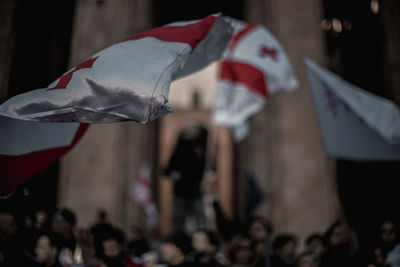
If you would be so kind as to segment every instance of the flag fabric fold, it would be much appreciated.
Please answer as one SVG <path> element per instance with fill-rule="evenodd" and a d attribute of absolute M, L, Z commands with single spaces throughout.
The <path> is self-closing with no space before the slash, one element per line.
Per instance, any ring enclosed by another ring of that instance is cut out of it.
<path fill-rule="evenodd" d="M 13 97 L 0 105 L 0 115 L 25 120 L 50 122 L 79 122 L 86 123 L 109 122 L 132 120 L 145 124 L 167 113 L 172 112 L 172 108 L 168 102 L 169 88 L 171 81 L 192 73 L 220 58 L 230 38 L 231 28 L 229 24 L 221 14 L 213 14 L 201 20 L 171 23 L 133 36 L 102 50 L 70 70 L 46 88 L 35 90 Z"/>
<path fill-rule="evenodd" d="M 290 91 L 294 89 L 298 86 L 298 81 L 288 58 L 282 46 L 279 42 L 267 28 L 262 25 L 257 25 L 249 24 L 229 17 L 234 31 L 228 46 L 221 60 L 221 65 L 220 76 L 217 85 L 217 92 L 215 108 L 213 116 L 213 120 L 215 124 L 236 127 L 243 125 L 249 117 L 258 112 L 263 106 L 267 98 L 272 94 L 280 90 L 285 91 Z"/>
<path fill-rule="evenodd" d="M 0 123 L 1 127 L 0 134 L 0 197 L 8 196 L 14 192 L 20 184 L 71 150 L 83 136 L 89 125 L 76 123 L 42 123 L 18 120 L 11 118 L 0 116 Z"/>
<path fill-rule="evenodd" d="M 393 102 L 368 92 L 346 81 L 339 76 L 326 69 L 319 66 L 310 59 L 305 59 L 304 62 L 310 87 L 312 93 L 326 153 L 332 157 L 350 160 L 363 161 L 400 161 L 399 127 L 400 121 L 400 110 Z"/>
<path fill-rule="evenodd" d="M 229 41 L 232 30 L 231 26 L 221 14 L 213 14 L 199 20 L 172 23 L 138 34 L 105 48 L 65 73 L 46 88 L 38 89 L 14 96 L 0 105 L 0 195 L 5 196 L 15 192 L 18 185 L 69 151 L 80 139 L 88 127 L 87 123 L 114 122 L 132 120 L 145 124 L 167 113 L 172 112 L 172 108 L 168 102 L 169 87 L 172 80 L 191 74 L 220 58 Z"/>

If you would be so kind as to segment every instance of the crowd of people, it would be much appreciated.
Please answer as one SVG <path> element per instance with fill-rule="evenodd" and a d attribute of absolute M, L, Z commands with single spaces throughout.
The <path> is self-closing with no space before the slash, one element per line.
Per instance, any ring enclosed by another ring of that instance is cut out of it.
<path fill-rule="evenodd" d="M 77 219 L 73 211 L 66 209 L 61 209 L 51 214 L 43 210 L 38 210 L 32 217 L 26 216 L 23 223 L 16 223 L 15 214 L 8 211 L 0 211 L 0 266 L 62 266 L 66 267 L 87 266 L 99 267 L 128 266 L 228 266 L 305 267 L 369 267 L 400 266 L 400 250 L 395 220 L 383 220 L 377 229 L 371 229 L 371 241 L 369 246 L 359 246 L 356 233 L 345 223 L 341 221 L 334 222 L 324 233 L 311 233 L 303 245 L 299 244 L 296 235 L 288 233 L 275 233 L 271 221 L 264 217 L 255 216 L 243 224 L 226 219 L 215 202 L 217 225 L 217 229 L 199 228 L 190 233 L 183 231 L 174 231 L 165 238 L 150 238 L 136 228 L 135 234 L 127 240 L 125 232 L 107 220 L 106 214 L 102 213 L 97 222 L 87 229 L 76 229 Z"/>
<path fill-rule="evenodd" d="M 78 229 L 76 215 L 72 210 L 64 208 L 52 212 L 42 209 L 37 210 L 34 214 L 15 214 L 10 210 L 0 210 L 0 266 L 11 267 L 33 267 L 37 266 L 70 267 L 142 267 L 168 266 L 277 267 L 400 267 L 400 243 L 395 219 L 385 219 L 374 229 L 370 229 L 368 237 L 360 236 L 345 221 L 335 221 L 326 231 L 310 233 L 303 244 L 299 244 L 299 239 L 295 234 L 275 231 L 274 226 L 268 218 L 260 216 L 246 216 L 245 221 L 229 219 L 221 209 L 216 192 L 216 177 L 212 171 L 204 172 L 206 165 L 206 153 L 207 133 L 205 128 L 198 125 L 189 124 L 183 128 L 164 174 L 174 181 L 174 200 L 171 233 L 165 237 L 152 237 L 137 227 L 127 235 L 126 231 L 111 223 L 105 212 L 100 212 L 97 221 L 87 229 Z M 197 222 L 188 227 L 188 217 Z"/>

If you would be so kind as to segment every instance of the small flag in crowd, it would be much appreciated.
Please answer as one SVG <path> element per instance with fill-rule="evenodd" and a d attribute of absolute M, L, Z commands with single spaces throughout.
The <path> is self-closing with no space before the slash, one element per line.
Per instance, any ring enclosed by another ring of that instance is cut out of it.
<path fill-rule="evenodd" d="M 148 165 L 143 165 L 140 169 L 138 178 L 131 188 L 131 196 L 135 201 L 141 205 L 146 215 L 146 227 L 148 232 L 153 234 L 156 229 L 159 223 L 159 216 L 152 194 L 150 176 L 150 169 Z"/>
<path fill-rule="evenodd" d="M 400 160 L 400 109 L 393 102 L 368 92 L 358 87 L 347 82 L 337 75 L 326 69 L 319 66 L 308 58 L 304 60 L 309 83 L 313 96 L 315 106 L 325 148 L 328 155 L 337 158 L 360 161 L 396 161 Z"/>
<path fill-rule="evenodd" d="M 232 28 L 222 15 L 216 13 L 201 20 L 171 23 L 133 36 L 102 50 L 69 71 L 45 88 L 35 90 L 15 96 L 0 105 L 0 115 L 20 119 L 33 121 L 72 122 L 94 123 L 99 122 L 112 122 L 130 120 L 146 123 L 172 111 L 172 108 L 168 102 L 168 94 L 171 81 L 197 71 L 212 62 L 220 58 L 230 38 Z"/>
<path fill-rule="evenodd" d="M 282 46 L 267 28 L 261 25 L 250 24 L 230 18 L 234 31 L 229 44 L 223 55 L 219 80 L 217 86 L 217 92 L 216 103 L 213 120 L 216 124 L 236 127 L 242 125 L 251 116 L 259 111 L 263 106 L 267 98 L 273 93 L 280 90 L 286 91 L 290 91 L 298 86 L 298 82 L 288 58 Z M 241 126 L 240 129 L 246 129 Z"/>
<path fill-rule="evenodd" d="M 88 125 L 71 122 L 90 123 L 131 120 L 147 123 L 173 110 L 168 101 L 169 88 L 171 81 L 192 73 L 220 58 L 230 38 L 232 28 L 222 15 L 214 14 L 200 20 L 184 22 L 176 22 L 138 34 L 104 49 L 70 70 L 53 82 L 46 88 L 38 89 L 12 97 L 0 105 L 0 152 L 1 196 L 8 195 L 15 191 L 18 185 L 63 155 L 75 145 L 86 129 Z"/>

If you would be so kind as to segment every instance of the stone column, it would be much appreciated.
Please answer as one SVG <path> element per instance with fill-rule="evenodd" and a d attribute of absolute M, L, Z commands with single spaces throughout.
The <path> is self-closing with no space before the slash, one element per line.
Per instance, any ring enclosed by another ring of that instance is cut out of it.
<path fill-rule="evenodd" d="M 216 172 L 218 189 L 217 190 L 219 198 L 219 202 L 222 210 L 228 219 L 233 219 L 233 217 L 238 215 L 234 213 L 233 205 L 238 203 L 235 199 L 239 198 L 240 193 L 238 191 L 238 196 L 234 197 L 233 194 L 234 190 L 233 171 L 234 171 L 233 164 L 233 156 L 232 135 L 230 127 L 219 126 L 216 130 Z"/>
<path fill-rule="evenodd" d="M 135 122 L 118 123 L 92 124 L 77 146 L 61 160 L 61 164 L 59 192 L 59 206 L 67 206 L 76 212 L 79 226 L 88 226 L 94 222 L 97 210 L 101 208 L 106 210 L 110 216 L 111 222 L 123 228 L 129 235 L 129 227 L 133 225 L 142 225 L 144 216 L 141 209 L 131 197 L 129 193 L 130 187 L 137 177 L 141 165 L 148 163 L 152 163 L 157 139 L 155 135 L 157 122 L 145 126 Z M 88 0 L 79 0 L 76 4 L 72 42 L 70 65 L 72 67 L 86 59 L 96 52 L 114 43 L 124 39 L 134 34 L 152 28 L 152 10 L 151 1 L 143 0 L 106 0 L 102 1 Z"/>
<path fill-rule="evenodd" d="M 313 103 L 306 79 L 302 60 L 306 56 L 319 63 L 324 61 L 324 46 L 320 24 L 321 12 L 320 1 L 314 0 L 247 0 L 246 5 L 246 21 L 263 24 L 269 28 L 285 49 L 299 79 L 300 87 L 292 93 L 279 92 L 270 96 L 264 109 L 250 120 L 250 136 L 239 146 L 238 151 L 240 155 L 239 164 L 254 171 L 259 183 L 267 197 L 258 209 L 257 213 L 270 217 L 275 225 L 275 233 L 288 232 L 296 234 L 300 239 L 301 244 L 306 236 L 315 231 L 324 231 L 333 220 L 337 218 L 339 214 L 332 162 L 325 155 Z"/>

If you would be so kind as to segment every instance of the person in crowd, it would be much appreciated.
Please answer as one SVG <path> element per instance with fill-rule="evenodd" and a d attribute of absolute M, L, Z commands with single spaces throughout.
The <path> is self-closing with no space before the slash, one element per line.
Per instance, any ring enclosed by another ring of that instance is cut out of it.
<path fill-rule="evenodd" d="M 245 232 L 234 235 L 230 241 L 227 246 L 226 253 L 226 261 L 223 265 L 234 267 L 259 266 L 263 266 L 263 262 L 260 259 L 260 254 L 257 248 L 257 244 L 250 236 L 247 232 Z"/>
<path fill-rule="evenodd" d="M 148 240 L 143 232 L 139 227 L 135 227 L 132 231 L 132 236 L 128 243 L 127 248 L 127 250 L 131 257 L 137 261 L 143 261 L 143 255 L 151 250 L 150 244 Z"/>
<path fill-rule="evenodd" d="M 203 209 L 205 219 L 205 223 L 204 228 L 212 230 L 217 232 L 217 227 L 216 216 L 213 204 L 216 198 L 217 186 L 217 180 L 215 175 L 215 171 L 210 169 L 206 171 L 201 184 L 201 189 Z"/>
<path fill-rule="evenodd" d="M 337 267 L 335 266 L 350 267 L 359 266 L 360 260 L 357 254 L 358 252 L 358 240 L 356 235 L 352 229 L 346 224 L 339 220 L 331 225 L 326 232 L 324 236 L 324 240 L 326 251 L 322 258 L 321 266 L 324 267 Z"/>
<path fill-rule="evenodd" d="M 38 266 L 55 267 L 59 267 L 63 266 L 60 261 L 59 260 L 59 256 L 63 246 L 63 237 L 59 233 L 52 231 L 46 231 L 40 233 L 36 243 L 35 250 L 36 260 L 40 265 Z M 65 264 L 64 266 L 70 266 L 70 264 Z"/>
<path fill-rule="evenodd" d="M 93 237 L 90 232 L 90 230 L 85 228 L 78 228 L 76 236 L 77 246 L 73 255 L 71 254 L 74 265 L 81 267 L 85 266 L 89 267 L 95 265 L 93 264 L 96 260 L 95 255 L 95 249 L 93 245 Z"/>
<path fill-rule="evenodd" d="M 29 212 L 26 214 L 24 214 L 23 221 L 23 227 L 26 229 L 33 229 L 34 227 L 34 219 L 31 213 Z"/>
<path fill-rule="evenodd" d="M 18 229 L 18 225 L 16 223 L 14 215 L 10 212 L 0 212 L 0 239 L 2 240 L 6 240 L 16 234 Z"/>
<path fill-rule="evenodd" d="M 208 195 L 212 199 L 213 211 L 213 215 L 216 226 L 216 231 L 221 238 L 223 242 L 222 246 L 230 242 L 233 236 L 246 232 L 250 235 L 251 238 L 255 241 L 257 250 L 259 251 L 265 267 L 270 267 L 270 257 L 272 252 L 271 245 L 271 239 L 273 232 L 273 224 L 267 217 L 258 215 L 251 216 L 247 221 L 243 223 L 237 219 L 228 219 L 225 215 L 220 205 L 218 195 L 216 194 L 216 190 L 207 190 Z"/>
<path fill-rule="evenodd" d="M 378 244 L 377 244 L 382 250 L 383 256 L 386 257 L 386 256 L 399 242 L 398 234 L 397 232 L 395 220 L 388 218 L 382 220 L 379 225 L 379 231 Z"/>
<path fill-rule="evenodd" d="M 89 229 L 89 232 L 92 238 L 92 242 L 95 252 L 95 257 L 99 258 L 100 256 L 101 258 L 102 246 L 102 242 L 105 237 L 104 236 L 105 234 L 106 236 L 108 232 L 112 230 L 113 226 L 111 224 L 104 222 L 100 222 L 102 223 L 96 223 L 92 225 Z"/>
<path fill-rule="evenodd" d="M 324 238 L 322 234 L 318 233 L 312 233 L 307 237 L 305 241 L 306 251 L 310 251 L 315 253 L 321 257 L 324 255 L 325 251 Z"/>
<path fill-rule="evenodd" d="M 56 211 L 53 216 L 52 221 L 52 227 L 51 225 L 52 230 L 60 234 L 63 238 L 63 239 L 62 243 L 63 247 L 67 248 L 72 252 L 70 253 L 74 253 L 76 246 L 76 239 L 74 231 L 75 223 L 76 225 L 76 216 L 71 210 L 64 208 Z"/>
<path fill-rule="evenodd" d="M 170 235 L 164 240 L 160 246 L 162 260 L 166 265 L 171 266 L 177 267 L 184 266 L 191 266 L 194 264 L 187 260 L 187 257 L 191 250 L 191 241 L 189 236 L 183 231 L 178 231 L 180 232 L 175 232 Z"/>
<path fill-rule="evenodd" d="M 217 195 L 213 200 L 213 207 L 215 215 L 215 219 L 217 228 L 217 231 L 219 235 L 222 239 L 225 245 L 231 241 L 232 237 L 246 230 L 246 226 L 238 220 L 233 219 L 228 219 L 224 213 L 219 202 L 219 199 Z"/>
<path fill-rule="evenodd" d="M 220 242 L 217 235 L 214 231 L 203 229 L 198 229 L 192 236 L 191 240 L 192 250 L 188 256 L 189 260 L 197 266 L 220 266 L 222 261 L 223 256 L 221 255 L 219 250 L 220 246 Z"/>
<path fill-rule="evenodd" d="M 264 261 L 264 267 L 271 267 L 270 259 L 272 254 L 271 242 L 271 238 L 273 233 L 273 226 L 271 221 L 267 218 L 263 216 L 252 216 L 249 220 L 247 224 L 247 230 L 249 234 L 255 241 L 258 249 L 262 256 L 262 260 Z"/>
<path fill-rule="evenodd" d="M 217 197 L 214 197 L 214 201 L 213 205 L 214 209 L 216 222 L 218 233 L 222 238 L 224 244 L 228 244 L 231 240 L 233 236 L 245 232 L 254 240 L 259 257 L 259 262 L 263 264 L 260 266 L 270 267 L 271 265 L 270 261 L 272 254 L 271 242 L 271 238 L 273 233 L 273 224 L 267 217 L 263 216 L 256 215 L 249 218 L 247 222 L 243 223 L 238 220 L 231 220 L 227 219 L 227 218 L 222 210 Z"/>
<path fill-rule="evenodd" d="M 46 230 L 50 229 L 50 220 L 48 211 L 47 211 L 44 209 L 39 209 L 35 212 L 34 217 L 34 221 L 33 223 L 36 230 L 40 231 Z"/>
<path fill-rule="evenodd" d="M 171 178 L 174 182 L 174 195 L 173 214 L 172 218 L 173 222 L 172 227 L 172 232 L 178 232 L 184 229 L 188 233 L 204 225 L 204 217 L 201 190 L 201 183 L 205 166 L 205 160 L 207 137 L 207 130 L 202 126 L 195 124 L 189 124 L 184 127 L 181 132 L 174 151 L 165 170 L 165 174 Z M 188 225 L 188 218 L 194 218 L 194 226 L 190 229 L 186 229 Z"/>
<path fill-rule="evenodd" d="M 0 266 L 4 267 L 27 266 L 31 266 L 35 263 L 33 254 L 28 256 L 25 252 L 26 246 L 31 243 L 31 235 L 25 235 L 25 232 L 17 225 L 15 217 L 13 213 L 6 210 L 4 211 L 0 211 Z"/>
<path fill-rule="evenodd" d="M 385 218 L 379 221 L 374 235 L 375 237 L 374 241 L 363 251 L 365 260 L 368 263 L 363 265 L 374 267 L 389 266 L 386 262 L 392 262 L 391 266 L 394 266 L 393 262 L 396 256 L 395 248 L 398 243 L 398 235 L 396 229 L 396 224 L 394 219 L 390 218 Z M 390 260 L 387 259 L 390 253 Z"/>
<path fill-rule="evenodd" d="M 296 258 L 296 262 L 295 266 L 298 267 L 319 267 L 320 265 L 320 254 L 319 254 L 309 249 L 299 254 Z"/>
<path fill-rule="evenodd" d="M 101 249 L 98 254 L 99 256 L 97 266 L 100 267 L 140 267 L 144 265 L 140 262 L 134 261 L 127 252 L 125 246 L 125 237 L 124 232 L 120 229 L 111 226 L 107 228 L 104 228 L 102 233 L 100 237 Z"/>
<path fill-rule="evenodd" d="M 16 223 L 14 215 L 9 212 L 5 211 L 0 213 L 0 260 L 1 266 L 12 266 L 12 263 L 16 261 L 18 257 L 15 255 L 15 251 L 12 249 L 16 245 L 15 238 L 18 227 Z"/>
<path fill-rule="evenodd" d="M 34 258 L 35 252 L 36 241 L 38 238 L 38 234 L 45 231 L 49 231 L 51 228 L 48 210 L 42 208 L 38 208 L 38 209 L 25 215 L 24 226 L 19 228 L 21 232 L 24 237 L 24 246 L 25 248 L 24 253 L 30 258 Z"/>
<path fill-rule="evenodd" d="M 23 238 L 24 254 L 33 261 L 34 261 L 35 257 L 35 252 L 36 242 L 38 238 L 39 233 L 49 229 L 49 227 L 45 228 L 46 227 L 42 227 L 40 228 L 36 227 L 36 217 L 37 211 L 33 211 L 35 212 L 28 212 L 28 214 L 25 214 L 24 218 L 23 225 L 20 226 L 18 230 L 19 233 Z"/>
<path fill-rule="evenodd" d="M 95 236 L 102 232 L 104 227 L 108 227 L 110 224 L 108 218 L 107 212 L 104 210 L 101 209 L 97 211 L 97 217 L 95 222 L 90 226 L 89 230 L 91 234 Z"/>
<path fill-rule="evenodd" d="M 369 256 L 366 260 L 367 262 L 366 266 L 369 267 L 388 267 L 388 266 L 385 262 L 385 257 L 382 248 L 378 246 L 375 246 L 371 251 L 371 252 Z"/>
<path fill-rule="evenodd" d="M 273 251 L 271 258 L 271 267 L 290 267 L 295 266 L 295 254 L 297 242 L 297 238 L 291 234 L 278 234 L 274 239 L 272 243 L 272 247 Z"/>
<path fill-rule="evenodd" d="M 141 256 L 144 267 L 155 267 L 164 266 L 161 264 L 159 264 L 160 258 L 159 260 L 159 256 L 156 250 L 150 250 L 146 252 Z"/>

